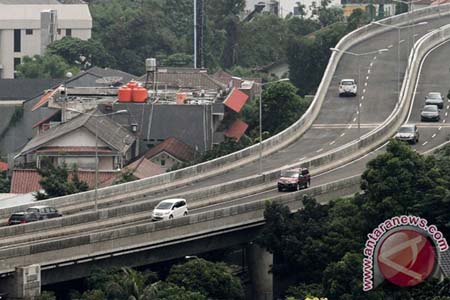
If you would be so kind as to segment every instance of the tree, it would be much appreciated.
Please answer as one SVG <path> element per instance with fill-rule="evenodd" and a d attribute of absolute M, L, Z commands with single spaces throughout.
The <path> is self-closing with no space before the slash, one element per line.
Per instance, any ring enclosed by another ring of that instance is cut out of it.
<path fill-rule="evenodd" d="M 297 90 L 290 82 L 279 82 L 268 85 L 262 94 L 262 118 L 263 130 L 267 131 L 272 135 L 277 133 L 288 127 L 298 120 L 306 110 L 309 104 L 307 101 L 297 95 Z M 281 106 L 284 109 L 280 109 Z"/>
<path fill-rule="evenodd" d="M 157 287 L 157 291 L 154 299 L 157 300 L 207 300 L 206 296 L 196 291 L 191 291 L 173 284 L 161 282 L 159 282 Z"/>
<path fill-rule="evenodd" d="M 17 78 L 65 78 L 66 73 L 70 72 L 73 74 L 77 74 L 79 71 L 77 67 L 71 66 L 61 57 L 57 55 L 50 54 L 46 54 L 43 56 L 36 55 L 32 57 L 27 56 L 23 57 L 22 63 L 17 67 Z"/>
<path fill-rule="evenodd" d="M 41 178 L 39 183 L 42 188 L 45 192 L 37 192 L 35 196 L 39 200 L 71 194 L 80 192 L 88 190 L 88 186 L 86 182 L 80 181 L 78 177 L 77 167 L 75 165 L 71 171 L 73 179 L 69 180 L 69 173 L 66 164 L 55 166 L 51 162 L 43 161 L 42 163 L 43 167 L 37 170 Z"/>
<path fill-rule="evenodd" d="M 167 281 L 180 287 L 184 287 L 187 290 L 198 292 L 204 295 L 208 298 L 214 299 L 233 300 L 243 299 L 244 293 L 239 279 L 233 276 L 229 267 L 223 263 L 213 263 L 200 258 L 190 260 L 183 264 L 173 266 L 170 271 Z"/>
<path fill-rule="evenodd" d="M 84 40 L 78 38 L 65 36 L 61 39 L 54 42 L 48 46 L 47 53 L 51 55 L 57 55 L 65 59 L 65 61 L 72 65 L 76 64 L 81 66 L 81 68 L 86 69 L 91 66 L 107 67 L 115 65 L 114 59 L 99 41 L 94 39 Z"/>
<path fill-rule="evenodd" d="M 370 21 L 370 17 L 369 16 L 366 12 L 359 8 L 358 8 L 354 10 L 353 10 L 350 16 L 348 17 L 347 22 L 347 31 L 352 31 L 366 24 Z"/>
<path fill-rule="evenodd" d="M 11 180 L 10 176 L 9 176 L 7 171 L 0 171 L 0 193 L 8 193 L 10 192 Z"/>

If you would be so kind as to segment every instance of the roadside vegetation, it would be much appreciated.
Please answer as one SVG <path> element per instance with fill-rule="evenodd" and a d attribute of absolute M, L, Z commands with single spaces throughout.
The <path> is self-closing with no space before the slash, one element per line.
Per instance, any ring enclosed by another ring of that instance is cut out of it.
<path fill-rule="evenodd" d="M 387 151 L 368 163 L 367 168 L 362 175 L 361 192 L 350 198 L 338 199 L 323 205 L 308 197 L 303 200 L 304 209 L 292 214 L 288 208 L 275 203 L 267 203 L 265 214 L 266 225 L 257 242 L 274 254 L 276 258 L 272 269 L 277 281 L 288 278 L 296 283 L 285 291 L 287 299 L 303 300 L 307 296 L 325 297 L 329 299 L 360 300 L 403 299 L 419 300 L 423 299 L 438 300 L 449 300 L 450 281 L 439 282 L 432 280 L 410 289 L 401 289 L 386 282 L 369 292 L 363 292 L 362 283 L 363 249 L 369 233 L 386 219 L 404 214 L 419 216 L 428 220 L 428 224 L 435 224 L 445 237 L 450 237 L 450 146 L 445 147 L 431 156 L 422 156 L 403 143 L 392 140 L 387 147 Z"/>
<path fill-rule="evenodd" d="M 100 268 L 92 270 L 91 274 L 85 281 L 87 288 L 81 291 L 70 291 L 70 300 L 122 300 L 126 299 L 145 300 L 239 300 L 244 299 L 244 291 L 239 279 L 232 274 L 232 269 L 227 265 L 223 263 L 216 263 L 205 260 L 201 258 L 193 258 L 181 264 L 174 265 L 164 280 L 159 279 L 156 273 L 149 271 L 138 271 L 134 269 L 126 267 L 120 268 L 100 269 Z M 39 300 L 55 300 L 56 298 L 52 292 L 47 291 L 43 293 Z"/>

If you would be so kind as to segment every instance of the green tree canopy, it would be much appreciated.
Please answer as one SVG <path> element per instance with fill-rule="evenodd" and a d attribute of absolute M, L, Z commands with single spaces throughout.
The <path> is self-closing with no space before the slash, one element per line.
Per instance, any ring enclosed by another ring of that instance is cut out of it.
<path fill-rule="evenodd" d="M 183 264 L 173 266 L 170 271 L 167 282 L 172 283 L 178 286 L 183 287 L 188 290 L 199 292 L 211 299 L 224 300 L 234 300 L 243 299 L 244 293 L 239 279 L 233 276 L 229 267 L 223 263 L 213 263 L 200 258 L 196 259 L 193 259 Z"/>
<path fill-rule="evenodd" d="M 78 68 L 70 65 L 60 56 L 51 54 L 46 54 L 43 56 L 36 55 L 32 57 L 27 56 L 23 57 L 22 63 L 17 67 L 17 78 L 64 78 L 69 71 L 73 74 L 77 74 L 80 70 Z"/>

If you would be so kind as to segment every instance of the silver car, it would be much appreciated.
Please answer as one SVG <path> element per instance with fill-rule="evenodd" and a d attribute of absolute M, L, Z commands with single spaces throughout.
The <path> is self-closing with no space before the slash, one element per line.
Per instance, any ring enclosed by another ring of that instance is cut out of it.
<path fill-rule="evenodd" d="M 439 109 L 442 109 L 444 104 L 443 98 L 441 93 L 439 92 L 429 92 L 427 96 L 425 98 L 425 104 L 428 105 L 434 105 L 438 106 Z"/>
<path fill-rule="evenodd" d="M 405 124 L 400 127 L 395 137 L 396 140 L 405 141 L 410 142 L 408 143 L 416 144 L 419 140 L 419 133 L 416 125 L 414 124 Z"/>
<path fill-rule="evenodd" d="M 440 119 L 440 112 L 437 106 L 435 105 L 425 105 L 421 112 L 421 121 L 439 121 Z"/>

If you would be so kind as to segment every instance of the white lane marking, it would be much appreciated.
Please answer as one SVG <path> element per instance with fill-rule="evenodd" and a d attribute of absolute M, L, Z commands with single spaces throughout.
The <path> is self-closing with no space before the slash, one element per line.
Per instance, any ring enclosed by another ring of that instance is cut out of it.
<path fill-rule="evenodd" d="M 324 150 L 322 149 L 324 148 L 321 148 L 317 150 L 318 153 Z"/>
<path fill-rule="evenodd" d="M 445 115 L 446 117 L 448 114 L 448 112 L 446 112 Z"/>
<path fill-rule="evenodd" d="M 414 34 L 414 37 L 418 36 L 418 34 Z"/>
<path fill-rule="evenodd" d="M 367 92 L 366 91 L 366 89 L 363 89 L 363 93 Z"/>
<path fill-rule="evenodd" d="M 435 138 L 436 137 L 436 133 L 432 135 L 432 138 Z"/>
<path fill-rule="evenodd" d="M 368 68 L 368 74 L 372 73 L 371 72 L 370 68 L 369 70 Z"/>
<path fill-rule="evenodd" d="M 364 96 L 361 96 L 361 100 L 364 100 Z"/>
<path fill-rule="evenodd" d="M 371 62 L 370 65 L 371 68 L 373 66 L 373 62 Z"/>
<path fill-rule="evenodd" d="M 353 120 L 353 122 L 356 122 L 356 118 L 357 120 L 356 116 Z"/>
<path fill-rule="evenodd" d="M 307 158 L 305 157 L 307 156 L 300 158 L 299 161 L 301 161 Z"/>
<path fill-rule="evenodd" d="M 362 103 L 360 103 L 359 106 L 362 107 Z"/>
<path fill-rule="evenodd" d="M 421 145 L 425 146 L 428 142 L 429 141 L 426 141 Z"/>
<path fill-rule="evenodd" d="M 359 111 L 357 111 L 356 113 L 358 116 L 359 112 Z"/>
<path fill-rule="evenodd" d="M 447 122 L 446 121 L 445 118 L 442 122 L 443 123 Z"/>
<path fill-rule="evenodd" d="M 406 40 L 400 40 L 399 43 L 402 43 Z"/>
<path fill-rule="evenodd" d="M 346 133 L 343 133 L 339 136 L 343 137 L 345 134 Z"/>
<path fill-rule="evenodd" d="M 364 85 L 367 86 L 367 82 L 366 81 Z"/>
<path fill-rule="evenodd" d="M 438 128 L 439 132 L 442 128 L 442 126 L 441 126 Z"/>
<path fill-rule="evenodd" d="M 374 56 L 373 60 L 376 60 L 377 58 L 377 56 Z"/>
<path fill-rule="evenodd" d="M 449 109 L 450 107 L 450 105 L 446 105 L 448 106 L 445 108 Z"/>
<path fill-rule="evenodd" d="M 331 141 L 333 142 L 329 143 L 329 145 L 333 145 L 336 141 Z"/>
<path fill-rule="evenodd" d="M 369 80 L 369 76 L 366 76 L 366 80 Z"/>
<path fill-rule="evenodd" d="M 391 46 L 390 44 L 387 48 L 389 49 L 393 47 L 392 43 Z"/>
<path fill-rule="evenodd" d="M 448 102 L 450 102 L 450 99 L 448 99 Z"/>

